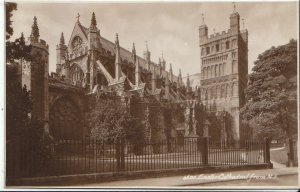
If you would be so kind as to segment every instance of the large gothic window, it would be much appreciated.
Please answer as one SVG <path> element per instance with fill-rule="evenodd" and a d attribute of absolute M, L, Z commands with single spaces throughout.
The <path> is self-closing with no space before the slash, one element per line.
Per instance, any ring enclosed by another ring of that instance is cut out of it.
<path fill-rule="evenodd" d="M 77 64 L 73 64 L 73 66 L 71 68 L 70 73 L 71 79 L 73 83 L 73 84 L 77 85 L 81 85 L 83 83 L 84 75 L 83 71 L 81 69 Z"/>
<path fill-rule="evenodd" d="M 72 47 L 73 51 L 77 51 L 81 48 L 82 44 L 82 40 L 79 36 L 75 36 L 77 37 L 74 37 L 72 43 Z"/>

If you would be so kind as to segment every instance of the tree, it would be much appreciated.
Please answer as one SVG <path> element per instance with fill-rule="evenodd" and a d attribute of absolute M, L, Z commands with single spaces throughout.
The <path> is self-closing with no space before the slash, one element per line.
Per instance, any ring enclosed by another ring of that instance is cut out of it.
<path fill-rule="evenodd" d="M 291 40 L 288 44 L 275 48 L 275 46 L 258 56 L 258 60 L 254 64 L 253 73 L 249 75 L 248 86 L 245 92 L 247 102 L 241 110 L 242 119 L 244 124 L 247 124 L 255 138 L 270 137 L 277 139 L 292 138 L 297 132 L 297 43 L 295 40 Z"/>
<path fill-rule="evenodd" d="M 143 137 L 143 126 L 140 125 L 135 118 L 130 115 L 127 111 L 127 107 L 126 106 L 117 95 L 115 92 L 98 93 L 97 97 L 92 102 L 94 106 L 92 108 L 89 113 L 88 117 L 89 127 L 91 131 L 90 134 L 91 137 L 97 139 L 107 139 L 118 140 L 122 138 L 127 139 L 125 140 L 132 141 L 143 140 L 142 135 Z"/>
<path fill-rule="evenodd" d="M 17 4 L 15 3 L 10 2 L 6 2 L 5 4 L 6 10 L 6 39 L 9 39 L 13 33 L 13 29 L 11 25 L 12 24 L 11 17 L 13 16 L 12 12 L 15 10 L 17 10 Z"/>
<path fill-rule="evenodd" d="M 10 41 L 10 37 L 12 36 L 14 31 L 13 30 L 12 26 L 11 26 L 13 21 L 11 19 L 13 15 L 12 12 L 16 10 L 17 10 L 17 4 L 15 3 L 7 2 L 5 3 L 6 11 L 6 63 L 24 62 L 22 60 L 29 61 L 31 60 L 31 47 L 30 45 L 26 45 L 24 35 L 25 34 L 21 33 L 21 37 L 12 42 Z"/>
<path fill-rule="evenodd" d="M 13 10 L 17 10 L 17 4 L 13 3 L 6 3 L 6 79 L 6 134 L 7 154 L 14 154 L 12 155 L 8 155 L 7 164 L 7 168 L 27 164 L 32 164 L 36 167 L 42 163 L 48 162 L 54 157 L 53 142 L 52 138 L 44 129 L 44 123 L 30 117 L 32 106 L 31 93 L 26 86 L 22 86 L 21 78 L 19 69 L 23 66 L 22 64 L 24 61 L 29 62 L 31 61 L 31 45 L 26 45 L 23 33 L 22 32 L 21 37 L 12 42 L 8 39 L 13 35 L 12 21 L 11 19 Z M 21 159 L 17 157 L 21 154 L 26 154 L 26 158 Z M 9 158 L 17 158 L 17 163 L 12 159 Z"/>
<path fill-rule="evenodd" d="M 9 63 L 18 63 L 22 64 L 24 60 L 28 62 L 31 61 L 31 45 L 26 45 L 24 35 L 25 34 L 21 33 L 21 37 L 16 39 L 14 42 L 6 41 L 6 62 Z"/>
<path fill-rule="evenodd" d="M 12 16 L 12 12 L 17 9 L 17 4 L 13 3 L 6 3 L 6 53 L 6 120 L 7 134 L 8 140 L 12 135 L 16 136 L 21 134 L 21 129 L 26 129 L 26 123 L 30 120 L 29 115 L 31 111 L 31 103 L 30 92 L 25 85 L 23 88 L 20 79 L 18 72 L 18 68 L 22 68 L 23 61 L 31 61 L 31 45 L 26 45 L 25 40 L 23 33 L 22 33 L 20 38 L 17 38 L 14 42 L 10 42 L 9 39 L 13 33 L 13 29 L 11 26 L 12 22 L 11 18 Z"/>

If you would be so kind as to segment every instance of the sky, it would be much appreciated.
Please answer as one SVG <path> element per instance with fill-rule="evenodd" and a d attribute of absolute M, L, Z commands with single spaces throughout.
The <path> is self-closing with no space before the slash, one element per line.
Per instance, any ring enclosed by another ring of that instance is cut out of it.
<path fill-rule="evenodd" d="M 215 32 L 227 31 L 229 27 L 229 17 L 233 10 L 233 6 L 232 2 L 192 2 L 186 3 L 182 2 L 154 3 L 99 3 L 30 3 L 18 2 L 18 10 L 14 12 L 12 16 L 14 32 L 12 39 L 20 36 L 21 32 L 24 32 L 25 37 L 29 37 L 34 16 L 36 15 L 40 32 L 40 38 L 45 40 L 49 45 L 49 61 L 50 71 L 55 71 L 56 65 L 56 46 L 59 42 L 61 32 L 64 32 L 66 44 L 68 44 L 73 28 L 77 19 L 76 17 L 79 12 L 80 16 L 80 22 L 84 26 L 89 28 L 92 12 L 95 12 L 97 23 L 101 36 L 114 42 L 116 33 L 119 34 L 120 45 L 125 48 L 131 50 L 133 41 L 135 42 L 137 54 L 141 56 L 146 47 L 147 40 L 149 49 L 151 53 L 151 60 L 157 63 L 162 51 L 167 64 L 167 69 L 169 68 L 169 64 L 172 63 L 173 73 L 177 75 L 180 67 L 184 77 L 187 73 L 191 74 L 200 73 L 200 53 L 198 33 L 198 28 L 202 21 L 202 14 L 204 14 L 204 19 L 207 26 L 209 35 Z M 298 12 L 297 8 L 298 4 L 295 0 L 294 2 L 240 2 L 236 3 L 236 9 L 245 23 L 244 27 L 248 30 L 249 37 L 248 38 L 248 70 L 250 73 L 254 62 L 259 54 L 272 47 L 288 43 L 291 38 L 297 39 L 298 35 Z M 242 19 L 241 21 L 241 28 L 243 28 Z"/>

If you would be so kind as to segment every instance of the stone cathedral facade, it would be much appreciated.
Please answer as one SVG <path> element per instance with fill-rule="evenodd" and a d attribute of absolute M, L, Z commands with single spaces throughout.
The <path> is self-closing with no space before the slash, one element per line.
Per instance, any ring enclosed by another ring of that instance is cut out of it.
<path fill-rule="evenodd" d="M 227 31 L 223 31 L 220 33 L 215 33 L 209 36 L 208 35 L 208 28 L 203 19 L 203 23 L 199 28 L 199 32 L 201 59 L 201 99 L 207 110 L 216 112 L 225 111 L 227 112 L 233 136 L 235 140 L 239 140 L 239 132 L 241 124 L 241 120 L 239 114 L 239 109 L 244 105 L 245 101 L 244 89 L 245 89 L 247 85 L 248 63 L 248 33 L 246 29 L 240 29 L 240 17 L 239 13 L 235 11 L 230 16 L 230 27 Z"/>
<path fill-rule="evenodd" d="M 101 32 L 97 25 L 95 14 L 93 13 L 89 27 L 83 26 L 78 18 L 74 25 L 72 33 L 68 41 L 66 41 L 62 32 L 56 48 L 56 72 L 49 74 L 49 47 L 40 37 L 36 16 L 32 28 L 32 33 L 28 41 L 32 46 L 32 52 L 33 60 L 29 63 L 21 63 L 19 72 L 21 83 L 31 90 L 33 105 L 32 116 L 45 122 L 45 128 L 54 138 L 77 139 L 83 138 L 89 135 L 87 114 L 89 110 L 89 105 L 93 105 L 90 98 L 100 92 L 115 91 L 122 98 L 133 95 L 142 99 L 144 103 L 136 114 L 141 117 L 148 116 L 150 102 L 160 103 L 165 102 L 184 107 L 183 114 L 177 119 L 173 120 L 175 125 L 172 129 L 171 137 L 190 137 L 208 136 L 214 132 L 218 132 L 216 139 L 226 140 L 229 134 L 228 129 L 233 130 L 231 138 L 238 140 L 240 122 L 239 109 L 245 102 L 243 91 L 247 83 L 247 31 L 240 30 L 238 12 L 233 12 L 230 17 L 230 29 L 226 32 L 218 33 L 208 37 L 208 27 L 203 23 L 199 29 L 201 56 L 201 77 L 200 84 L 193 90 L 188 76 L 186 83 L 183 82 L 180 69 L 177 77 L 173 73 L 171 63 L 168 71 L 164 57 L 158 59 L 158 63 L 154 62 L 147 46 L 142 58 L 136 54 L 136 48 L 134 42 L 131 51 L 122 48 L 121 38 L 116 34 L 115 42 L 110 41 L 101 36 Z M 159 110 L 154 113 L 155 122 L 162 130 L 160 134 L 165 135 L 165 131 L 169 121 L 163 118 L 163 112 Z M 159 137 L 155 135 L 151 137 Z"/>

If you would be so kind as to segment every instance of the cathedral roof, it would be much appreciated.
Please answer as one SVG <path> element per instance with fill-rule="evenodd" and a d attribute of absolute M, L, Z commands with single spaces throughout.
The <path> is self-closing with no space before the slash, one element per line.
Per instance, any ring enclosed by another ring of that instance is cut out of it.
<path fill-rule="evenodd" d="M 102 49 L 103 47 L 106 51 L 110 51 L 113 54 L 115 51 L 115 43 L 101 36 L 101 41 Z M 127 60 L 128 62 L 132 61 L 132 52 L 120 46 L 120 52 L 122 60 Z M 140 65 L 143 69 L 147 69 L 147 62 L 144 58 L 137 56 L 137 58 L 139 58 Z M 85 27 L 79 22 L 78 24 L 84 33 L 84 34 L 87 38 L 89 31 L 89 29 Z M 158 67 L 158 64 L 154 62 L 151 61 L 150 68 L 150 72 L 154 71 L 154 67 Z M 169 73 L 169 72 L 162 70 L 162 75 L 163 77 L 167 77 Z M 173 82 L 177 82 L 177 75 L 176 77 L 173 73 Z"/>

